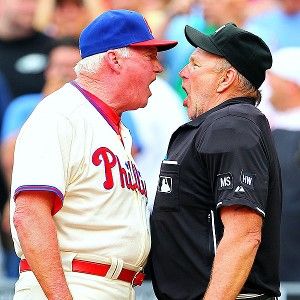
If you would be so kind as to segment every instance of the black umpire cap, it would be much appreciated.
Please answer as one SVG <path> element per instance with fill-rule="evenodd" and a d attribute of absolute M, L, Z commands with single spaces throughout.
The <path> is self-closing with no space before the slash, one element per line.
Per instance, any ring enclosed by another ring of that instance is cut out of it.
<path fill-rule="evenodd" d="M 206 35 L 190 26 L 186 25 L 185 30 L 185 35 L 189 43 L 195 47 L 198 47 L 208 52 L 225 58 L 234 68 L 254 85 L 258 89 L 264 81 L 266 70 L 271 68 L 272 64 L 272 56 L 270 50 L 263 40 L 257 36 L 249 32 L 238 27 L 232 23 L 227 23 L 216 30 L 214 34 L 210 35 Z"/>

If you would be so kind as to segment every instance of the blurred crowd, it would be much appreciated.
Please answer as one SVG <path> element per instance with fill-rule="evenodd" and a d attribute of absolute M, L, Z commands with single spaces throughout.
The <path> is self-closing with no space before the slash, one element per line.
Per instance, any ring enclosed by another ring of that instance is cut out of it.
<path fill-rule="evenodd" d="M 15 255 L 10 235 L 8 202 L 13 161 L 14 146 L 18 132 L 37 104 L 47 95 L 75 78 L 73 68 L 80 59 L 78 48 L 78 40 L 80 32 L 90 20 L 105 10 L 122 8 L 139 11 L 145 16 L 155 36 L 179 41 L 178 47 L 159 55 L 165 67 L 165 72 L 152 86 L 152 95 L 147 108 L 124 114 L 123 121 L 130 129 L 133 136 L 135 157 L 148 184 L 150 208 L 154 198 L 160 163 L 164 157 L 170 135 L 180 125 L 188 120 L 182 105 L 182 100 L 185 96 L 178 73 L 187 61 L 194 48 L 185 39 L 183 27 L 187 24 L 205 33 L 212 33 L 223 24 L 231 22 L 260 36 L 270 48 L 274 56 L 274 64 L 262 89 L 262 101 L 259 107 L 267 116 L 271 125 L 282 168 L 283 188 L 282 242 L 281 253 L 281 281 L 300 281 L 300 103 L 300 16 L 300 0 L 103 0 L 0 0 L 0 159 L 1 163 L 0 189 L 1 251 L 3 276 L 15 279 L 18 275 L 18 259 Z"/>

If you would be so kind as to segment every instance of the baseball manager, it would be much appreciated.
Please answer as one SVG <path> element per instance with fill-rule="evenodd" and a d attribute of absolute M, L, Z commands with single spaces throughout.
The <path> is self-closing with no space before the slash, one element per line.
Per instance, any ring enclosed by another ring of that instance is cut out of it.
<path fill-rule="evenodd" d="M 192 121 L 180 127 L 171 137 L 166 160 L 162 162 L 155 202 L 151 221 L 152 243 L 152 262 L 154 277 L 154 286 L 158 299 L 190 300 L 194 299 L 217 300 L 250 299 L 260 300 L 273 299 L 280 295 L 278 270 L 279 258 L 279 239 L 281 208 L 281 181 L 278 161 L 267 119 L 255 106 L 261 99 L 259 88 L 265 79 L 265 72 L 272 66 L 272 58 L 269 48 L 260 38 L 229 23 L 221 27 L 211 36 L 204 35 L 192 27 L 186 26 L 185 31 L 186 38 L 196 49 L 190 57 L 190 61 L 180 73 L 187 96 L 184 102 Z"/>
<path fill-rule="evenodd" d="M 150 237 L 146 213 L 147 192 L 145 183 L 131 155 L 131 138 L 129 132 L 119 120 L 123 111 L 135 109 L 146 106 L 150 94 L 149 85 L 163 69 L 157 58 L 157 51 L 167 50 L 177 45 L 176 41 L 156 40 L 143 16 L 133 11 L 121 10 L 111 10 L 100 15 L 85 28 L 80 37 L 80 49 L 82 59 L 75 68 L 77 78 L 41 101 L 20 132 L 16 145 L 12 184 L 11 214 L 12 233 L 16 251 L 21 260 L 20 267 L 20 277 L 16 284 L 14 299 L 53 299 L 66 300 L 73 299 L 122 300 L 135 298 L 133 286 L 142 284 L 143 279 L 142 270 L 146 262 L 150 247 Z"/>

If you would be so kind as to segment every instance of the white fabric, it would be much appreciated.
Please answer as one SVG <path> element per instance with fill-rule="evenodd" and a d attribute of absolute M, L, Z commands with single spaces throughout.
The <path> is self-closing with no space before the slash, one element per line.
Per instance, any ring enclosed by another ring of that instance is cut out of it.
<path fill-rule="evenodd" d="M 140 267 L 144 265 L 150 249 L 150 236 L 146 218 L 146 208 L 147 198 L 138 191 L 137 187 L 133 190 L 125 184 L 121 187 L 122 179 L 130 179 L 132 183 L 143 182 L 136 168 L 131 155 L 131 138 L 127 129 L 123 126 L 121 133 L 125 149 L 119 137 L 98 111 L 83 96 L 74 86 L 68 84 L 59 90 L 41 101 L 22 129 L 17 141 L 15 153 L 15 162 L 12 181 L 12 196 L 19 186 L 42 185 L 53 187 L 60 191 L 64 197 L 63 206 L 54 216 L 58 234 L 58 239 L 61 251 L 70 251 L 80 254 L 84 254 L 86 258 L 103 257 L 114 257 L 134 266 Z M 12 234 L 17 254 L 22 258 L 23 254 L 12 220 L 16 204 L 11 198 L 11 216 Z M 111 187 L 105 187 L 105 183 L 110 175 L 112 175 Z M 93 156 L 99 160 L 98 166 L 93 163 Z"/>

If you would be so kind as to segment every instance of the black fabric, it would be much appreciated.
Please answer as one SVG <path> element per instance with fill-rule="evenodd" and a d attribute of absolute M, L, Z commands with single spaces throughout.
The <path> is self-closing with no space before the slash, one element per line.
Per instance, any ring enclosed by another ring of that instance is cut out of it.
<path fill-rule="evenodd" d="M 44 84 L 44 78 L 43 73 L 47 65 L 48 54 L 54 46 L 54 40 L 51 38 L 39 32 L 34 32 L 31 36 L 23 39 L 8 41 L 10 40 L 0 40 L 0 71 L 5 75 L 12 93 L 13 98 L 22 95 L 30 93 L 40 93 Z"/>
<path fill-rule="evenodd" d="M 241 292 L 279 296 L 279 278 L 278 274 L 279 256 L 279 240 L 281 205 L 281 190 L 280 169 L 268 122 L 265 117 L 254 105 L 254 99 L 237 98 L 225 102 L 194 120 L 180 127 L 171 137 L 166 161 L 162 163 L 157 193 L 151 218 L 152 252 L 151 256 L 154 288 L 158 299 L 178 299 L 191 300 L 203 297 L 209 281 L 214 255 L 214 242 L 218 245 L 223 233 L 223 226 L 217 210 L 221 207 L 235 204 L 249 207 L 262 215 L 264 219 L 261 243 L 251 272 Z M 216 232 L 216 241 L 212 229 L 214 224 Z"/>
<path fill-rule="evenodd" d="M 213 35 L 208 36 L 188 25 L 185 28 L 185 34 L 187 39 L 194 47 L 198 47 L 206 51 L 223 57 L 244 76 L 257 88 L 259 88 L 265 79 L 265 71 L 272 67 L 272 56 L 269 48 L 261 38 L 245 30 L 238 28 L 234 23 L 229 23 L 219 28 Z"/>

